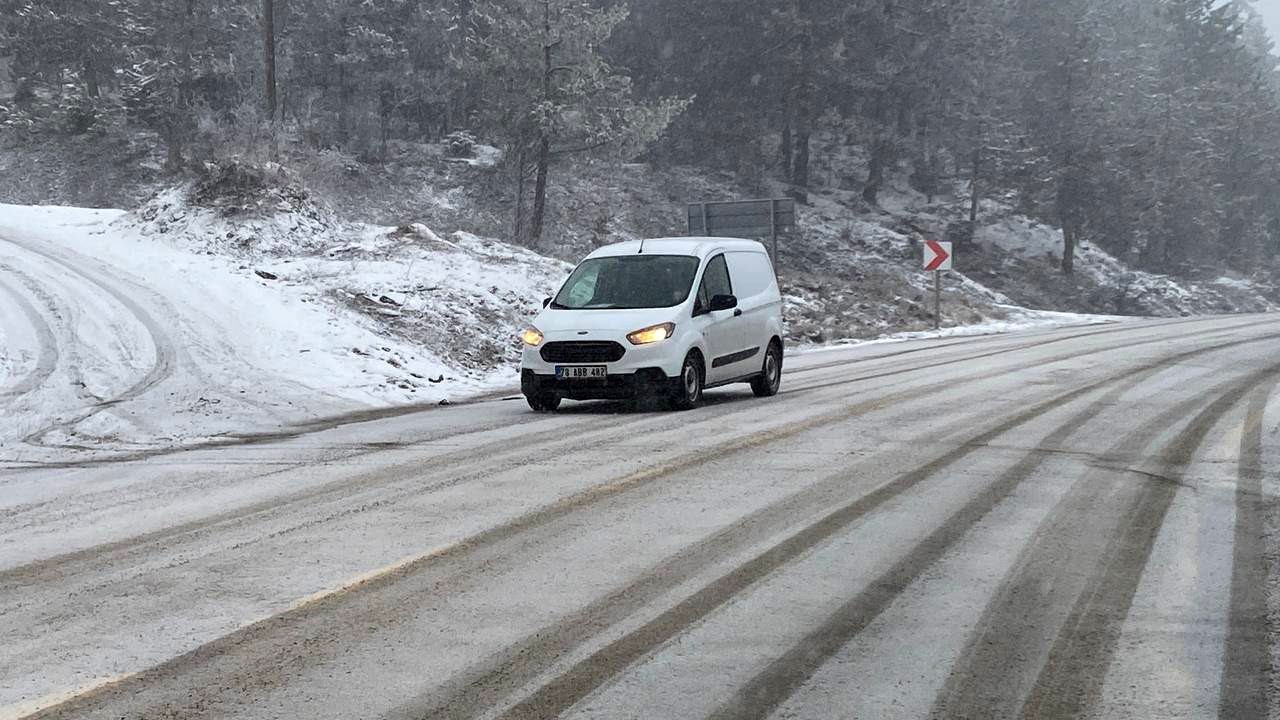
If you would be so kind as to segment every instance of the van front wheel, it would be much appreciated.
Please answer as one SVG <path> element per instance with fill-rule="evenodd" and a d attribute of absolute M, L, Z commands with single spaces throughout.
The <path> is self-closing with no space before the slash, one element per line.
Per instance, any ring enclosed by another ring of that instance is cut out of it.
<path fill-rule="evenodd" d="M 527 395 L 526 399 L 531 409 L 536 412 L 541 413 L 548 413 L 555 412 L 559 407 L 561 403 L 561 399 L 555 395 Z"/>
<path fill-rule="evenodd" d="M 705 378 L 701 358 L 697 353 L 691 352 L 684 361 L 679 378 L 676 381 L 672 399 L 672 406 L 678 410 L 690 410 L 696 408 L 702 403 Z"/>

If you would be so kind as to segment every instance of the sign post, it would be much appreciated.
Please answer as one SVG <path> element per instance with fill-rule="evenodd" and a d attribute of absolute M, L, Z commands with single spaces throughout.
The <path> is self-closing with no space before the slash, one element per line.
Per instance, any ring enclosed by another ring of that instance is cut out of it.
<path fill-rule="evenodd" d="M 923 257 L 924 269 L 934 274 L 934 317 L 936 330 L 941 328 L 941 298 L 942 272 L 953 268 L 953 243 L 928 240 L 925 245 Z"/>
<path fill-rule="evenodd" d="M 941 326 L 941 271 L 934 271 L 934 310 L 935 330 L 940 330 Z"/>

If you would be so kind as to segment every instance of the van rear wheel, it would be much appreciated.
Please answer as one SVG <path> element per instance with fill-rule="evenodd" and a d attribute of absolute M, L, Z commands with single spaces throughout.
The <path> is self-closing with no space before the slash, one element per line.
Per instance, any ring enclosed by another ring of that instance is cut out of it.
<path fill-rule="evenodd" d="M 751 388 L 756 397 L 772 397 L 778 394 L 781 380 L 783 356 L 781 346 L 776 342 L 772 342 L 766 354 L 761 374 L 751 381 Z"/>

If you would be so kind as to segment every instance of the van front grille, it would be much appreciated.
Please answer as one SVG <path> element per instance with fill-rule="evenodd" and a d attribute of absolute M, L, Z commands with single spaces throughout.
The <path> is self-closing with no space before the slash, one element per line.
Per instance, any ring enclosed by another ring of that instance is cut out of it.
<path fill-rule="evenodd" d="M 573 341 L 569 342 L 554 342 L 546 344 L 542 349 L 540 354 L 544 361 L 551 363 L 604 363 L 615 362 L 622 359 L 626 351 L 622 345 L 616 342 L 608 341 Z"/>

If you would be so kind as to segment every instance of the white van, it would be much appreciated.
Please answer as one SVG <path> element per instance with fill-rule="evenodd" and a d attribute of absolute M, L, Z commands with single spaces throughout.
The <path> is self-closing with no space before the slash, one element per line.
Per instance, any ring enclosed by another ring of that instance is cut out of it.
<path fill-rule="evenodd" d="M 535 412 L 556 411 L 562 399 L 631 399 L 650 396 L 669 400 L 675 408 L 689 409 L 700 405 L 705 388 L 748 382 L 757 396 L 775 396 L 780 386 L 783 357 L 781 299 L 773 267 L 764 246 L 756 241 L 716 238 L 674 238 L 626 242 L 601 248 L 584 259 L 523 335 L 522 391 Z"/>

